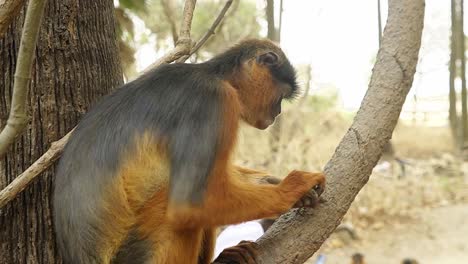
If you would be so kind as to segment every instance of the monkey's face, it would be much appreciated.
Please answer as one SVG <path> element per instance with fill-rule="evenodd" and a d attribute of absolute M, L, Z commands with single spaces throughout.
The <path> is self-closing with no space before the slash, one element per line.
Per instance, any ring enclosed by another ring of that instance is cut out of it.
<path fill-rule="evenodd" d="M 239 91 L 240 100 L 243 105 L 242 118 L 251 125 L 259 129 L 265 129 L 272 125 L 275 119 L 281 112 L 281 104 L 284 99 L 293 98 L 297 92 L 298 88 L 296 81 L 296 75 L 294 69 L 286 58 L 282 53 L 269 51 L 260 54 L 255 59 L 248 61 L 244 67 L 244 71 L 248 80 Z"/>

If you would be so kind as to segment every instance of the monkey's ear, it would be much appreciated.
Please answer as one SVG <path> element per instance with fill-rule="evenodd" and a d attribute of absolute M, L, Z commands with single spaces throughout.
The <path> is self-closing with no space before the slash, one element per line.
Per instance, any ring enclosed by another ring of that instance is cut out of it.
<path fill-rule="evenodd" d="M 266 52 L 268 53 L 261 54 L 261 55 L 257 57 L 257 62 L 261 64 L 268 65 L 268 66 L 277 65 L 279 60 L 279 56 L 276 53 L 272 52 Z"/>

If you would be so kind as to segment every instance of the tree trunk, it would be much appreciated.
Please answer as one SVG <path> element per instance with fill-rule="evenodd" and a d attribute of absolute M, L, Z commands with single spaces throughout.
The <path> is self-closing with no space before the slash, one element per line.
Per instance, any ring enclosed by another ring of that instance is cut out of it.
<path fill-rule="evenodd" d="M 457 102 L 455 86 L 456 70 L 457 50 L 457 38 L 458 40 L 457 31 L 457 19 L 456 6 L 455 0 L 451 0 L 451 39 L 450 37 L 451 44 L 451 48 L 449 70 L 449 119 L 451 131 L 456 143 L 458 142 L 457 133 L 458 129 L 457 118 L 457 110 L 456 106 Z"/>
<path fill-rule="evenodd" d="M 358 193 L 368 180 L 373 168 L 381 156 L 384 147 L 390 138 L 397 121 L 407 94 L 411 86 L 417 63 L 424 20 L 424 0 L 390 0 L 388 17 L 383 36 L 382 43 L 378 53 L 368 90 L 352 125 L 343 138 L 330 161 L 324 169 L 327 176 L 327 186 L 323 195 L 327 202 L 314 209 L 295 209 L 279 218 L 258 241 L 259 247 L 257 263 L 304 263 L 323 243 L 338 225 Z"/>
<path fill-rule="evenodd" d="M 449 82 L 449 116 L 450 128 L 452 132 L 453 139 L 454 139 L 458 147 L 459 143 L 458 130 L 459 129 L 457 111 L 457 94 L 455 88 L 455 79 L 457 75 L 458 45 L 458 29 L 457 20 L 458 22 L 457 5 L 456 0 L 451 0 L 450 6 L 451 12 L 451 28 L 450 43 L 450 47 Z"/>
<path fill-rule="evenodd" d="M 276 118 L 274 123 L 269 130 L 271 134 L 269 138 L 270 144 L 270 156 L 266 163 L 267 164 L 274 163 L 278 163 L 274 161 L 278 158 L 278 154 L 280 146 L 282 125 L 282 120 L 281 115 Z M 268 28 L 267 34 L 267 38 L 271 40 L 279 43 L 279 34 L 278 30 L 275 25 L 274 10 L 274 0 L 267 0 L 266 10 L 267 30 Z"/>
<path fill-rule="evenodd" d="M 281 32 L 283 20 L 283 0 L 280 0 L 279 17 L 279 21 L 277 30 L 276 34 L 278 35 L 276 37 L 278 42 L 281 42 Z"/>
<path fill-rule="evenodd" d="M 382 29 L 381 6 L 381 2 L 382 1 L 378 0 L 377 5 L 378 24 L 378 33 L 379 47 L 380 47 L 382 39 Z"/>
<path fill-rule="evenodd" d="M 271 40 L 276 40 L 276 30 L 274 18 L 274 0 L 267 0 L 266 10 L 267 30 L 267 38 Z"/>
<path fill-rule="evenodd" d="M 461 119 L 460 148 L 463 148 L 464 144 L 468 141 L 468 117 L 467 98 L 466 75 L 465 45 L 464 22 L 464 0 L 459 0 L 458 13 L 459 14 L 458 18 L 458 22 L 459 46 L 458 45 L 459 51 L 458 53 L 460 61 L 460 75 L 462 87 L 461 90 L 461 101 L 462 105 L 461 106 L 462 110 Z"/>
<path fill-rule="evenodd" d="M 122 83 L 122 76 L 116 39 L 113 1 L 50 0 L 46 7 L 38 43 L 29 94 L 29 105 L 30 121 L 25 132 L 10 149 L 5 158 L 0 161 L 0 189 L 2 189 L 47 150 L 53 142 L 59 139 L 75 126 L 81 115 L 87 111 L 90 105 Z M 51 167 L 15 199 L 0 210 L 0 263 L 54 263 L 61 262 L 55 247 L 52 217 L 52 208 L 50 196 L 53 186 L 53 175 L 55 168 Z M 8 116 L 15 68 L 22 23 L 25 9 L 0 40 L 0 83 L 0 119 L 2 128 Z"/>

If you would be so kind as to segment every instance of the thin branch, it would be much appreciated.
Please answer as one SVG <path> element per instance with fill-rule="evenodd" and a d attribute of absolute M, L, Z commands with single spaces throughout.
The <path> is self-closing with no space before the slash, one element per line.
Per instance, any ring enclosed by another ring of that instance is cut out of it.
<path fill-rule="evenodd" d="M 343 138 L 324 170 L 327 177 L 327 186 L 323 196 L 327 202 L 314 209 L 295 209 L 279 218 L 259 241 L 259 253 L 256 263 L 303 263 L 313 255 L 336 228 L 347 211 L 356 196 L 368 180 L 373 168 L 381 156 L 384 147 L 390 138 L 397 121 L 407 94 L 412 84 L 418 58 L 424 19 L 424 0 L 389 0 L 389 15 L 367 93 L 356 116 L 352 125 Z"/>
<path fill-rule="evenodd" d="M 198 51 L 211 36 L 215 34 L 215 30 L 223 19 L 226 13 L 229 9 L 233 1 L 234 0 L 228 0 L 221 11 L 216 19 L 208 30 L 201 38 L 196 44 L 194 48 L 191 50 L 190 55 L 191 55 Z"/>
<path fill-rule="evenodd" d="M 175 21 L 174 20 L 174 14 L 172 5 L 173 1 L 163 0 L 161 0 L 161 2 L 165 16 L 168 21 L 169 22 L 172 36 L 174 45 L 176 45 L 178 39 L 177 26 Z"/>
<path fill-rule="evenodd" d="M 20 12 L 22 7 L 23 6 L 25 1 L 23 0 L 0 0 L 0 37 L 2 37 L 11 23 L 17 16 Z"/>
<path fill-rule="evenodd" d="M 38 0 L 34 1 L 29 1 L 22 33 L 14 80 L 13 92 L 10 113 L 6 125 L 0 134 L 0 158 L 4 155 L 17 136 L 23 131 L 27 124 L 28 118 L 26 110 L 27 96 L 28 91 L 27 87 L 31 79 L 31 70 L 38 36 L 46 0 Z"/>
<path fill-rule="evenodd" d="M 190 36 L 191 26 L 194 10 L 196 4 L 196 0 L 186 0 L 183 12 L 183 18 L 178 40 L 177 39 L 176 45 L 174 48 L 144 70 L 143 72 L 146 72 L 161 65 L 165 63 L 170 63 L 177 60 L 183 56 L 189 54 L 192 47 L 192 41 Z"/>
<path fill-rule="evenodd" d="M 186 0 L 183 12 L 183 18 L 181 27 L 179 35 L 180 40 L 189 40 L 191 39 L 190 35 L 193 16 L 194 11 L 196 3 L 196 0 Z"/>
<path fill-rule="evenodd" d="M 56 142 L 52 144 L 48 151 L 44 154 L 33 164 L 21 174 L 0 192 L 0 208 L 10 201 L 19 193 L 37 176 L 44 171 L 58 159 L 62 152 L 65 145 L 73 130 Z M 191 40 L 186 38 L 190 38 L 190 29 L 191 24 L 186 21 L 188 19 L 192 19 L 193 15 L 193 11 L 196 1 L 194 0 L 187 0 L 184 9 L 184 22 L 181 28 L 180 38 L 175 48 L 159 59 L 149 67 L 145 71 L 159 66 L 163 64 L 172 62 L 184 55 L 189 54 L 191 46 Z"/>
<path fill-rule="evenodd" d="M 221 22 L 225 16 L 226 13 L 229 9 L 233 1 L 234 0 L 227 0 L 223 8 L 211 26 L 208 30 L 201 38 L 191 50 L 189 55 L 186 55 L 182 57 L 177 61 L 179 62 L 183 62 L 188 59 L 188 58 L 199 50 L 211 36 L 215 34 L 215 30 Z"/>
<path fill-rule="evenodd" d="M 45 153 L 37 160 L 27 169 L 14 180 L 4 189 L 0 193 L 0 209 L 4 206 L 14 198 L 19 193 L 24 190 L 35 177 L 47 169 L 53 162 L 59 158 L 67 141 L 72 133 L 73 130 L 57 141 L 52 143 L 48 151 Z"/>

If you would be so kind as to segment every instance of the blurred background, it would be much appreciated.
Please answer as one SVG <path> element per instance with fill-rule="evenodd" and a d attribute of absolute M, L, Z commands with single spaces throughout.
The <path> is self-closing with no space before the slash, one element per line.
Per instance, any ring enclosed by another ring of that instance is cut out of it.
<path fill-rule="evenodd" d="M 369 182 L 359 194 L 340 226 L 310 261 L 315 264 L 320 253 L 325 263 L 350 263 L 352 254 L 362 253 L 367 263 L 400 263 L 404 257 L 414 258 L 420 263 L 468 263 L 468 136 L 465 67 L 464 0 L 426 0 L 425 24 L 418 65 L 412 88 L 407 98 L 392 139 Z M 189 63 L 201 62 L 246 37 L 260 37 L 269 38 L 279 43 L 298 71 L 302 93 L 296 100 L 283 106 L 285 110 L 274 126 L 265 132 L 243 126 L 236 158 L 240 165 L 268 171 L 282 178 L 293 169 L 317 171 L 323 168 L 351 123 L 367 88 L 387 16 L 387 0 L 363 0 L 357 1 L 335 0 L 235 0 L 215 33 L 199 51 L 190 58 Z M 119 46 L 126 80 L 130 80 L 174 46 L 180 25 L 183 5 L 183 0 L 114 0 L 120 38 Z M 197 0 L 192 29 L 192 39 L 199 39 L 210 26 L 226 2 L 219 0 Z"/>

